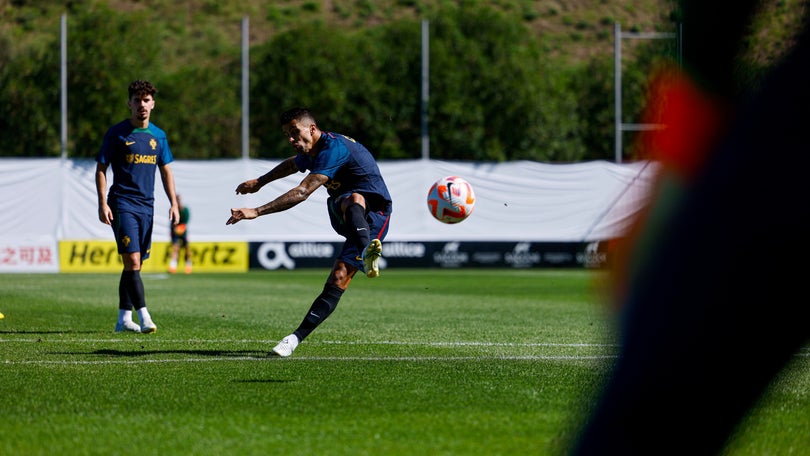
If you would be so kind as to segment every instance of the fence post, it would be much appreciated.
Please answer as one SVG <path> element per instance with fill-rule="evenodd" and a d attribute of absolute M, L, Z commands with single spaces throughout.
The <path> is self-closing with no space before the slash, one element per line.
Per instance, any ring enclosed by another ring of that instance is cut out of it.
<path fill-rule="evenodd" d="M 249 16 L 244 16 L 242 20 L 242 37 L 241 41 L 242 49 L 242 114 L 241 139 L 242 159 L 249 159 Z"/>
<path fill-rule="evenodd" d="M 428 27 L 429 21 L 425 19 L 421 22 L 422 40 L 422 85 L 421 108 L 421 141 L 422 159 L 426 160 L 430 157 L 429 148 L 428 117 L 429 81 L 429 29 Z"/>
<path fill-rule="evenodd" d="M 67 16 L 64 12 L 60 18 L 60 80 L 61 88 L 60 92 L 61 128 L 60 138 L 61 146 L 61 158 L 64 160 L 67 156 L 67 67 Z"/>
<path fill-rule="evenodd" d="M 642 33 L 622 32 L 620 24 L 617 21 L 614 25 L 614 73 L 615 117 L 615 163 L 622 163 L 623 148 L 622 135 L 624 131 L 644 131 L 665 128 L 661 124 L 627 123 L 622 123 L 622 66 L 621 68 L 622 58 L 621 47 L 622 39 L 676 39 L 677 49 L 677 60 L 680 66 L 682 60 L 680 43 L 682 39 L 681 33 L 669 33 L 647 32 Z"/>

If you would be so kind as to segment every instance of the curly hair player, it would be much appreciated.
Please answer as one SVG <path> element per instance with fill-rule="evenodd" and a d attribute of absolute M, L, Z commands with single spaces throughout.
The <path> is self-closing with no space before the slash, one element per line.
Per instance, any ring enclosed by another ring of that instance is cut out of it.
<path fill-rule="evenodd" d="M 154 212 L 155 174 L 159 171 L 164 190 L 171 204 L 169 221 L 176 226 L 180 217 L 174 177 L 169 164 L 174 161 L 165 132 L 149 121 L 155 105 L 155 96 L 157 89 L 148 81 L 136 80 L 128 88 L 130 117 L 110 127 L 107 132 L 96 158 L 95 180 L 98 200 L 98 217 L 101 222 L 111 226 L 123 264 L 119 285 L 119 314 L 115 332 L 155 333 L 157 329 L 146 306 L 144 287 L 140 275 L 142 262 L 150 257 Z M 113 174 L 113 182 L 107 197 L 107 170 L 111 166 Z M 138 313 L 140 325 L 134 323 L 132 319 L 133 308 Z"/>

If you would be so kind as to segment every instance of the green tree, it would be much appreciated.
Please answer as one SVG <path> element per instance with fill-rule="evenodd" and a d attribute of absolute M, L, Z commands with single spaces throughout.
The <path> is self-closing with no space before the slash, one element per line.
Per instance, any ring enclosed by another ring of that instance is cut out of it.
<path fill-rule="evenodd" d="M 170 74 L 164 75 L 160 82 L 160 124 L 165 127 L 175 159 L 196 159 L 237 158 L 241 156 L 241 73 L 236 62 L 231 62 L 221 71 L 213 71 L 201 66 L 182 68 Z"/>
<path fill-rule="evenodd" d="M 68 57 L 69 61 L 68 84 L 69 151 L 73 157 L 95 157 L 107 127 L 130 116 L 126 102 L 128 95 L 127 88 L 132 81 L 138 79 L 150 80 L 158 87 L 157 104 L 152 120 L 163 128 L 160 95 L 160 84 L 161 76 L 159 31 L 145 12 L 133 12 L 124 15 L 110 9 L 105 4 L 78 4 L 68 17 Z"/>
<path fill-rule="evenodd" d="M 490 9 L 478 9 L 471 12 L 457 10 L 431 21 L 429 120 L 432 158 L 452 160 L 504 160 L 529 159 L 553 161 L 575 161 L 582 150 L 576 98 L 567 71 L 551 69 L 531 35 L 518 20 Z M 291 153 L 279 131 L 277 118 L 280 111 L 294 105 L 307 105 L 317 113 L 322 127 L 349 134 L 371 147 L 380 158 L 418 158 L 421 154 L 420 98 L 421 94 L 421 24 L 414 20 L 405 20 L 385 26 L 347 32 L 316 23 L 301 26 L 282 34 L 254 51 L 251 126 L 258 157 L 283 157 Z"/>
<path fill-rule="evenodd" d="M 583 151 L 582 160 L 614 160 L 614 133 L 615 127 L 614 120 L 615 114 L 614 76 L 613 57 L 596 58 L 581 66 L 572 72 L 572 90 L 577 98 L 577 108 L 580 125 L 581 139 Z"/>
<path fill-rule="evenodd" d="M 613 158 L 613 73 L 611 56 L 602 56 L 576 65 L 550 57 L 551 49 L 528 25 L 526 11 L 466 0 L 461 2 L 419 3 L 414 11 L 430 20 L 430 62 L 428 114 L 431 158 L 476 161 L 529 160 L 563 162 Z M 153 120 L 167 131 L 175 156 L 186 159 L 235 158 L 241 156 L 241 68 L 237 40 L 220 26 L 169 20 L 160 16 L 160 8 L 136 8 L 127 11 L 111 10 L 107 3 L 93 0 L 68 4 L 68 152 L 72 157 L 94 158 L 107 126 L 127 117 L 126 88 L 133 79 L 149 79 L 160 89 Z M 381 160 L 421 157 L 421 20 L 407 14 L 356 28 L 327 23 L 316 4 L 269 9 L 278 26 L 270 39 L 251 48 L 250 151 L 252 158 L 281 158 L 292 154 L 278 126 L 278 114 L 290 107 L 302 104 L 313 109 L 322 128 L 347 134 L 367 145 Z M 59 152 L 59 26 L 49 32 L 34 28 L 36 13 L 15 16 L 17 26 L 0 28 L 0 128 L 12 134 L 0 135 L 0 149 L 5 156 L 57 156 Z M 624 121 L 637 121 L 641 112 L 650 66 L 661 53 L 652 45 L 624 59 Z M 37 38 L 16 44 L 21 30 L 36 31 Z M 635 158 L 630 136 L 625 142 L 624 157 Z M 377 17 L 367 4 L 364 17 Z"/>
<path fill-rule="evenodd" d="M 0 129 L 3 133 L 0 137 L 0 148 L 3 156 L 32 156 L 36 157 L 59 156 L 61 152 L 60 135 L 59 56 L 58 31 L 54 31 L 54 39 L 41 41 L 16 53 L 12 53 L 12 39 L 4 34 L 0 34 L 0 91 Z"/>
<path fill-rule="evenodd" d="M 433 134 L 431 138 L 431 157 L 444 159 L 501 160 L 529 159 L 545 161 L 576 160 L 579 149 L 576 105 L 565 71 L 550 65 L 539 43 L 518 19 L 491 8 L 482 7 L 468 11 L 459 9 L 453 14 L 442 14 L 432 23 L 431 48 L 431 99 L 430 116 Z"/>
<path fill-rule="evenodd" d="M 414 58 L 418 59 L 418 27 L 411 32 L 401 24 L 388 28 L 348 32 L 319 23 L 310 23 L 281 34 L 266 44 L 255 49 L 252 70 L 251 130 L 258 157 L 285 157 L 292 153 L 281 134 L 277 119 L 282 111 L 294 106 L 307 106 L 315 113 L 322 128 L 347 134 L 370 147 L 380 157 L 403 157 L 403 149 L 418 147 L 413 126 L 418 108 L 418 73 L 414 76 Z M 403 129 L 407 130 L 404 136 L 399 133 Z"/>

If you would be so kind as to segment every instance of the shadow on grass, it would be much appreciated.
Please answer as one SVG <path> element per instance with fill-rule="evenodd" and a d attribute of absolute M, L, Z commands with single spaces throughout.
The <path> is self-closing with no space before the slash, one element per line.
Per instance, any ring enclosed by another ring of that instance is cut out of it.
<path fill-rule="evenodd" d="M 269 358 L 266 352 L 260 352 L 245 350 L 119 350 L 103 349 L 86 353 L 84 354 L 95 355 L 125 357 L 136 357 L 148 355 L 163 354 L 180 354 L 215 357 L 230 357 L 239 358 L 250 357 L 258 359 L 265 359 Z M 232 383 L 289 383 L 294 380 L 267 379 L 243 379 L 241 380 L 232 380 Z M 82 354 L 74 352 L 69 354 Z"/>
<path fill-rule="evenodd" d="M 97 334 L 99 331 L 83 330 L 85 331 L 72 330 L 67 330 L 10 330 L 0 331 L 0 334 L 19 334 L 34 335 L 38 334 L 41 335 L 64 334 Z"/>
<path fill-rule="evenodd" d="M 254 350 L 124 350 L 103 349 L 87 352 L 54 352 L 53 355 L 76 355 L 81 356 L 96 355 L 100 356 L 132 358 L 151 355 L 170 354 L 193 355 L 200 356 L 244 358 L 246 357 L 258 359 L 270 359 L 275 357 L 268 356 L 267 352 L 258 352 Z M 232 383 L 243 383 L 247 384 L 256 383 L 292 383 L 294 380 L 271 379 L 245 379 L 231 380 Z"/>
<path fill-rule="evenodd" d="M 59 355 L 80 355 L 78 356 L 95 355 L 121 357 L 137 357 L 153 355 L 170 354 L 192 355 L 216 357 L 244 357 L 246 356 L 258 358 L 266 358 L 267 352 L 259 352 L 255 350 L 124 350 L 102 349 L 89 352 L 78 352 L 74 351 L 70 352 L 52 353 Z"/>

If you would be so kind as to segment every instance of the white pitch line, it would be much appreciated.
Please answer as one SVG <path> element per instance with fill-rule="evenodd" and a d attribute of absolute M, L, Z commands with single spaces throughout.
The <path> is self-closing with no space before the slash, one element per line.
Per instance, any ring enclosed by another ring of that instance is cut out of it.
<path fill-rule="evenodd" d="M 379 356 L 317 357 L 297 356 L 292 358 L 293 361 L 388 361 L 411 362 L 506 360 L 595 360 L 614 359 L 616 355 L 517 355 L 465 356 L 393 356 L 389 357 Z M 73 343 L 77 344 L 88 343 L 140 343 L 149 342 L 161 344 L 275 344 L 277 340 L 231 339 L 203 340 L 197 339 L 162 339 L 149 337 L 143 338 L 133 335 L 133 337 L 105 339 L 60 339 L 52 338 L 0 339 L 0 342 L 43 343 Z M 554 343 L 504 343 L 473 341 L 463 342 L 417 342 L 395 341 L 308 341 L 308 345 L 324 344 L 329 345 L 404 345 L 430 347 L 511 347 L 515 348 L 526 347 L 567 347 L 572 348 L 595 347 L 612 347 L 614 345 L 577 343 L 572 344 Z M 117 360 L 88 360 L 66 361 L 32 360 L 13 361 L 7 360 L 0 362 L 6 365 L 115 365 L 204 362 L 249 361 L 261 361 L 279 359 L 257 355 L 257 356 L 157 359 Z"/>
<path fill-rule="evenodd" d="M 434 346 L 439 347 L 448 346 L 514 347 L 618 347 L 618 344 L 576 343 L 524 343 L 471 341 L 463 342 L 431 342 L 397 341 L 307 341 L 308 345 L 320 344 L 337 345 L 398 345 L 421 346 Z M 134 342 L 176 343 L 189 344 L 199 343 L 208 344 L 241 343 L 246 344 L 276 344 L 278 339 L 266 340 L 235 340 L 223 339 L 211 340 L 189 339 L 174 340 L 170 339 L 162 339 L 150 336 L 145 337 L 133 335 L 131 338 L 93 339 L 57 339 L 53 338 L 43 339 L 0 339 L 0 343 L 12 343 L 16 342 L 27 343 L 101 343 Z"/>
<path fill-rule="evenodd" d="M 574 343 L 517 343 L 505 342 L 501 343 L 491 342 L 478 342 L 474 341 L 468 342 L 418 342 L 396 341 L 378 341 L 374 342 L 360 341 L 320 341 L 320 343 L 327 344 L 360 345 L 413 345 L 436 346 L 483 346 L 528 347 L 617 347 L 617 344 Z"/>
<path fill-rule="evenodd" d="M 560 360 L 564 361 L 597 360 L 613 359 L 617 356 L 606 355 L 604 356 L 475 356 L 443 357 L 430 356 L 424 357 L 359 357 L 355 356 L 349 357 L 312 357 L 302 356 L 284 359 L 285 362 L 298 361 L 383 361 L 416 362 L 455 361 L 480 361 L 484 360 L 501 361 L 525 361 Z M 148 364 L 207 362 L 240 361 L 282 361 L 282 358 L 270 357 L 213 357 L 209 358 L 150 359 L 130 360 L 96 360 L 74 361 L 48 361 L 44 360 L 2 361 L 3 365 L 52 365 L 56 366 L 77 365 L 125 365 Z"/>
<path fill-rule="evenodd" d="M 427 356 L 423 357 L 411 356 L 394 356 L 390 357 L 370 356 L 366 357 L 360 356 L 297 356 L 290 358 L 281 358 L 256 355 L 258 356 L 188 358 L 162 359 L 114 360 L 49 361 L 45 360 L 0 361 L 1 365 L 29 365 L 52 366 L 85 365 L 127 365 L 181 363 L 247 361 L 270 362 L 317 361 L 361 361 L 382 362 L 386 361 L 407 362 L 432 362 L 471 361 L 579 361 L 610 360 L 617 359 L 619 355 L 531 355 L 509 356 Z M 796 353 L 795 357 L 810 357 L 810 353 Z"/>

